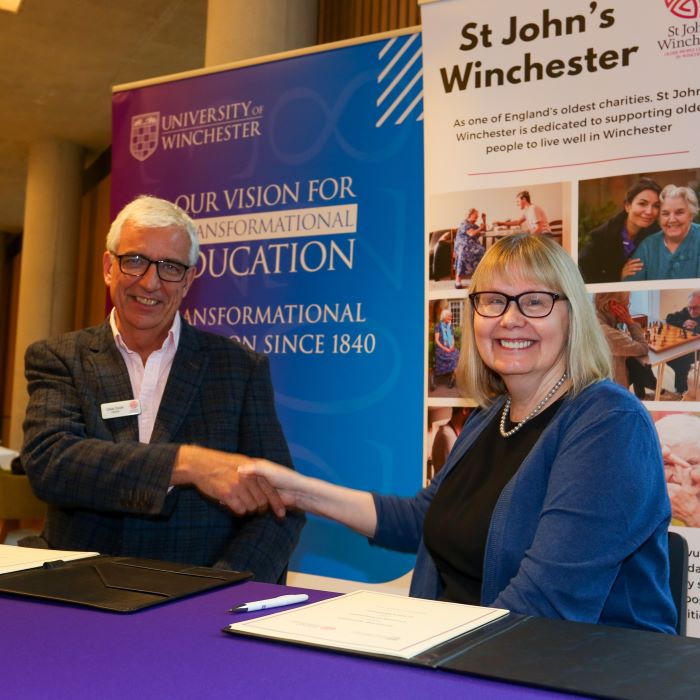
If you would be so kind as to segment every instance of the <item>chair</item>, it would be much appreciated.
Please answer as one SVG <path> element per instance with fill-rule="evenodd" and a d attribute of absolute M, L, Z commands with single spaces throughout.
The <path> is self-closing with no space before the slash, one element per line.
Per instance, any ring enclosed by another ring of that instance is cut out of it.
<path fill-rule="evenodd" d="M 678 635 L 685 636 L 686 632 L 687 612 L 687 599 L 688 591 L 687 587 L 688 575 L 688 546 L 684 537 L 676 532 L 668 532 L 668 541 L 670 568 L 670 577 L 669 582 L 672 595 L 678 614 L 676 629 Z"/>
<path fill-rule="evenodd" d="M 46 504 L 37 498 L 31 489 L 28 479 L 25 475 L 14 474 L 5 470 L 0 469 L 0 543 L 4 543 L 8 532 L 20 528 L 20 520 L 27 519 L 43 519 L 46 514 Z"/>

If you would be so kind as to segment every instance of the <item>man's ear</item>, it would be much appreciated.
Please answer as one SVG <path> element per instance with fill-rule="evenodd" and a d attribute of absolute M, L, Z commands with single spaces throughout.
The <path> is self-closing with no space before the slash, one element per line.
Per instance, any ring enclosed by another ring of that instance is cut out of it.
<path fill-rule="evenodd" d="M 113 259 L 112 254 L 108 251 L 103 252 L 103 276 L 105 283 L 108 287 L 111 285 L 112 273 L 112 267 Z"/>
<path fill-rule="evenodd" d="M 185 277 L 185 283 L 183 293 L 183 298 L 186 296 L 194 280 L 195 275 L 196 271 L 195 267 L 190 267 L 187 271 Z"/>

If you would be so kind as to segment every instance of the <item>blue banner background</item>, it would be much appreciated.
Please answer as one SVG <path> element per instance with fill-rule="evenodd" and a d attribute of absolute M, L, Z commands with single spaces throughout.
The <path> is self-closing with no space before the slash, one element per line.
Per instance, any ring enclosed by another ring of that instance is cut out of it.
<path fill-rule="evenodd" d="M 296 342 L 301 333 L 322 336 L 323 352 L 269 352 L 279 413 L 297 470 L 351 487 L 412 495 L 422 483 L 424 344 L 423 142 L 420 67 L 420 59 L 401 77 L 387 99 L 380 99 L 390 81 L 379 75 L 395 59 L 420 51 L 420 39 L 415 34 L 402 36 L 114 92 L 112 213 L 138 194 L 149 193 L 179 202 L 195 219 L 263 213 L 274 209 L 357 204 L 357 232 L 275 240 L 283 243 L 318 241 L 327 248 L 333 240 L 346 251 L 350 237 L 355 239 L 352 270 L 343 265 L 314 272 L 212 276 L 200 260 L 197 280 L 182 309 L 199 328 L 242 339 L 260 351 L 267 351 L 265 335 L 281 335 Z M 371 548 L 364 539 L 335 524 L 311 517 L 289 568 L 301 572 L 372 582 L 389 580 L 410 570 L 414 558 Z M 258 109 L 259 135 L 167 150 L 163 137 L 174 115 L 249 101 Z M 228 208 L 222 191 L 246 186 L 301 183 L 300 191 L 307 192 L 309 180 L 351 178 L 353 196 L 245 209 Z M 259 310 L 302 304 L 339 306 L 352 310 L 345 322 L 236 325 L 200 323 L 203 308 L 249 306 Z M 161 132 L 154 153 L 139 161 L 129 151 L 133 116 L 157 112 Z M 210 243 L 203 239 L 202 254 L 213 255 L 217 266 L 239 243 Z M 406 93 L 388 119 L 383 115 L 402 89 Z M 357 344 L 354 348 L 339 342 L 344 333 Z M 254 249 L 271 241 L 245 241 Z M 408 114 L 400 125 L 394 122 L 408 108 Z"/>

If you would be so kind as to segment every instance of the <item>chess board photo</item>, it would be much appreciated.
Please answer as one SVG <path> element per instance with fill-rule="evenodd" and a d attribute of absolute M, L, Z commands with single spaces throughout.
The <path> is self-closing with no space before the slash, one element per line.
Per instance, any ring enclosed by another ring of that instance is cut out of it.
<path fill-rule="evenodd" d="M 698 336 L 683 328 L 677 327 L 661 321 L 657 321 L 649 324 L 644 332 L 646 341 L 650 349 L 657 353 L 671 348 L 678 347 L 696 340 Z"/>

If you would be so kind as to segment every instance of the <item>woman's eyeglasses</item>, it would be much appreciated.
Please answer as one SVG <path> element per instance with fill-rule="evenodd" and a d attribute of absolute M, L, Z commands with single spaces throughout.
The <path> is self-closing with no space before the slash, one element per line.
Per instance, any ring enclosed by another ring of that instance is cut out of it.
<path fill-rule="evenodd" d="M 502 316 L 506 311 L 510 303 L 514 302 L 522 315 L 531 318 L 542 318 L 549 315 L 557 301 L 565 301 L 566 297 L 558 293 L 543 291 L 531 291 L 512 296 L 497 292 L 486 291 L 469 294 L 472 305 L 476 313 L 483 317 L 494 318 Z"/>

